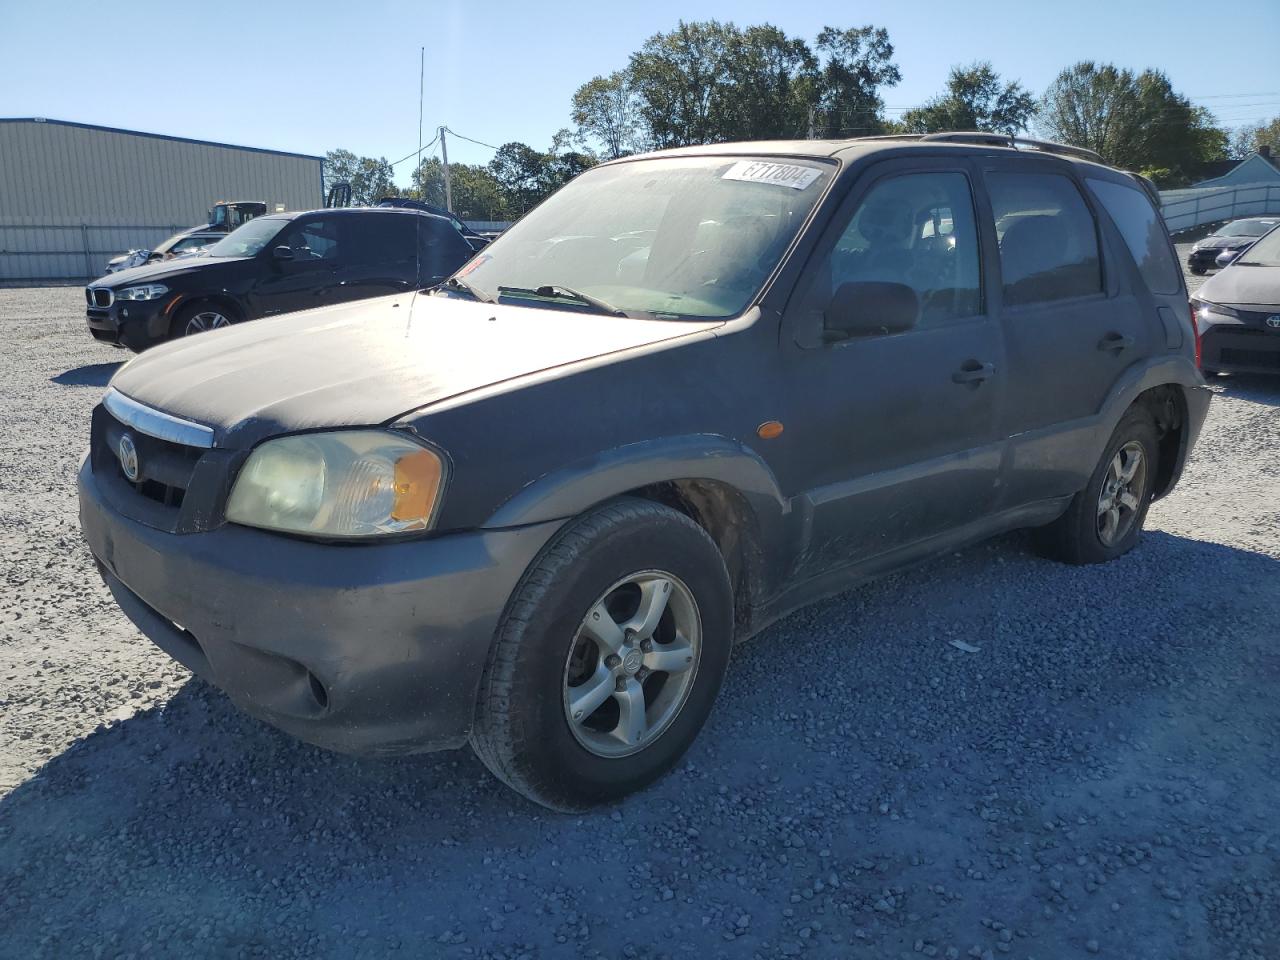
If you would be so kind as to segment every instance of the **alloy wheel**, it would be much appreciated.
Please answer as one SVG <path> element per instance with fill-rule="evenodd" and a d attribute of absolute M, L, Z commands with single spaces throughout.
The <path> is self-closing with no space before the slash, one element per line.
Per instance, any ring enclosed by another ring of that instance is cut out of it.
<path fill-rule="evenodd" d="M 1097 531 L 1099 539 L 1104 546 L 1109 547 L 1122 540 L 1131 530 L 1141 509 L 1141 498 L 1146 488 L 1147 461 L 1142 444 L 1133 439 L 1122 446 L 1116 453 L 1109 466 L 1100 492 L 1097 510 Z"/>
<path fill-rule="evenodd" d="M 613 758 L 630 755 L 652 744 L 673 722 L 688 699 L 698 668 L 702 643 L 701 617 L 692 593 L 682 581 L 670 573 L 653 570 L 633 574 L 615 583 L 592 605 L 575 635 L 563 673 L 563 707 L 568 724 L 579 744 L 597 756 Z"/>
<path fill-rule="evenodd" d="M 189 318 L 184 329 L 184 335 L 188 336 L 198 333 L 230 326 L 230 320 L 224 315 L 216 311 L 208 310 L 196 313 Z"/>

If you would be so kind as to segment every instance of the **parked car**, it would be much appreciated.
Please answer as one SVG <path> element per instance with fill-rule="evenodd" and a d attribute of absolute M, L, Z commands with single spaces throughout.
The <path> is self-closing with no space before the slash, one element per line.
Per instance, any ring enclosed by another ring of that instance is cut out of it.
<path fill-rule="evenodd" d="M 1208 280 L 1196 292 L 1193 305 L 1200 326 L 1203 366 L 1206 373 L 1280 373 L 1280 225 L 1255 242 L 1224 271 Z"/>
<path fill-rule="evenodd" d="M 113 258 L 108 261 L 105 268 L 104 275 L 108 275 L 145 264 L 151 251 L 143 248 L 135 248 Z"/>
<path fill-rule="evenodd" d="M 538 802 L 566 810 L 613 799 L 645 786 L 673 766 L 708 718 L 734 646 L 792 610 L 877 575 L 1018 527 L 1035 527 L 1043 550 L 1072 564 L 1109 561 L 1136 545 L 1150 503 L 1176 484 L 1208 410 L 1184 281 L 1161 220 L 1141 180 L 1052 145 L 1013 150 L 1007 137 L 956 136 L 701 146 L 610 162 L 586 172 L 536 208 L 437 290 L 369 300 L 163 346 L 123 367 L 92 417 L 91 448 L 79 474 L 82 531 L 118 604 L 148 637 L 247 711 L 305 740 L 347 752 L 389 755 L 471 744 L 496 776 Z"/>
<path fill-rule="evenodd" d="M 145 262 L 150 263 L 191 255 L 202 251 L 224 239 L 228 234 L 199 231 L 187 231 L 168 238 L 147 254 Z"/>
<path fill-rule="evenodd" d="M 99 278 L 86 288 L 88 329 L 96 339 L 140 351 L 160 341 L 229 326 L 247 320 L 436 285 L 474 254 L 447 219 L 416 211 L 385 208 L 351 208 L 255 217 L 202 251 L 199 257 L 162 261 Z"/>
<path fill-rule="evenodd" d="M 1236 220 L 1226 224 L 1193 245 L 1186 263 L 1193 274 L 1202 275 L 1209 269 L 1217 266 L 1217 257 L 1227 251 L 1238 250 L 1245 247 L 1280 223 L 1280 218 L 1263 217 Z"/>

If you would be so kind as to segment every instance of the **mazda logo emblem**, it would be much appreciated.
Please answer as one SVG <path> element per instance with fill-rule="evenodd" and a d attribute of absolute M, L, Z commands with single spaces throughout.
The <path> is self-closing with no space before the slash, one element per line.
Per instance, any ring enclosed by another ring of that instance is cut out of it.
<path fill-rule="evenodd" d="M 122 470 L 127 479 L 133 482 L 137 482 L 140 475 L 138 453 L 132 435 L 128 433 L 123 433 L 118 442 L 117 451 Z"/>
<path fill-rule="evenodd" d="M 1266 320 L 1267 325 L 1276 329 L 1280 329 L 1280 314 L 1276 314 L 1268 317 Z"/>

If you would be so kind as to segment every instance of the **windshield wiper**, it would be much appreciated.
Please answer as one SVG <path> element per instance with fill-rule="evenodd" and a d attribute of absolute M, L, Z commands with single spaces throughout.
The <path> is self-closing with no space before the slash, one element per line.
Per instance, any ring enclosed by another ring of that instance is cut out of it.
<path fill-rule="evenodd" d="M 458 276 L 451 276 L 440 285 L 449 289 L 464 293 L 481 302 L 488 303 L 494 303 L 495 299 L 474 285 Z"/>
<path fill-rule="evenodd" d="M 517 296 L 533 296 L 554 299 L 565 299 L 578 302 L 610 315 L 622 317 L 629 316 L 625 311 L 601 299 L 562 285 L 555 284 L 539 286 L 535 288 L 508 286 L 497 287 L 499 294 L 513 294 Z"/>

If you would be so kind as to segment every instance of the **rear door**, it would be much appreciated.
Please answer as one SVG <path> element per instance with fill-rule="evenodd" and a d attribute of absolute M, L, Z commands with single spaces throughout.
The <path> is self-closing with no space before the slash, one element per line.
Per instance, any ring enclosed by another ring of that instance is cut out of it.
<path fill-rule="evenodd" d="M 344 251 L 338 215 L 314 215 L 297 218 L 272 241 L 269 247 L 260 254 L 257 263 L 260 275 L 249 296 L 253 313 L 257 316 L 268 316 L 323 306 L 334 302 L 338 267 Z M 277 259 L 272 253 L 280 246 L 288 246 L 294 256 L 288 260 Z"/>
<path fill-rule="evenodd" d="M 808 534 L 794 574 L 803 578 L 864 561 L 985 518 L 994 504 L 1002 447 L 996 423 L 1005 379 L 1001 329 L 986 307 L 982 282 L 983 258 L 971 167 L 960 158 L 876 164 L 860 179 L 817 248 L 787 312 L 792 342 L 784 344 L 790 402 L 786 428 L 788 484 L 801 487 Z M 915 327 L 903 333 L 865 336 L 833 342 L 824 333 L 823 314 L 840 284 L 861 281 L 897 282 L 913 288 L 922 306 Z"/>
<path fill-rule="evenodd" d="M 340 222 L 344 248 L 338 272 L 335 301 L 350 301 L 402 292 L 414 288 L 417 271 L 417 223 L 424 218 L 412 212 L 391 210 L 366 213 L 352 212 L 344 215 Z"/>
<path fill-rule="evenodd" d="M 990 285 L 1005 335 L 1008 377 L 1001 431 L 1009 440 L 1009 462 L 1002 506 L 1014 506 L 1072 494 L 1084 484 L 1094 467 L 1097 420 L 1112 389 L 1128 367 L 1152 350 L 1152 334 L 1130 285 L 1113 266 L 1091 201 L 1065 162 L 1026 157 L 1014 161 L 984 160 L 983 180 L 992 212 L 990 241 L 998 252 L 999 283 Z"/>

